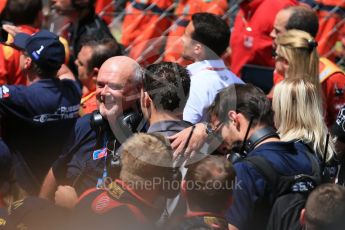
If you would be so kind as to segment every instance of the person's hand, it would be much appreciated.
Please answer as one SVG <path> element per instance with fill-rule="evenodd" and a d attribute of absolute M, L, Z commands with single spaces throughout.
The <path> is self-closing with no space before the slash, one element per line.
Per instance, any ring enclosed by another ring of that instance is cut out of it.
<path fill-rule="evenodd" d="M 168 139 L 173 142 L 171 142 L 171 147 L 175 150 L 173 154 L 174 159 L 175 159 L 182 154 L 187 158 L 192 157 L 195 153 L 197 151 L 200 149 L 206 140 L 208 135 L 207 136 L 206 129 L 206 125 L 202 123 L 199 123 L 191 127 L 187 128 L 176 134 L 172 136 L 168 137 Z"/>
<path fill-rule="evenodd" d="M 16 34 L 21 32 L 21 30 L 17 27 L 13 25 L 5 24 L 1 27 L 11 35 L 14 37 Z"/>
<path fill-rule="evenodd" d="M 74 188 L 66 185 L 67 186 L 58 186 L 58 188 L 56 192 L 55 193 L 55 204 L 61 207 L 63 207 L 71 209 L 76 205 L 78 200 L 78 196 Z"/>

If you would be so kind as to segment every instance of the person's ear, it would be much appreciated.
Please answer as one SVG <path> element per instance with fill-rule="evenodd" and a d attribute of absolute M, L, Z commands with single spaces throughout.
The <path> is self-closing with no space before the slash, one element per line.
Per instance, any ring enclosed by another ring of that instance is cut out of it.
<path fill-rule="evenodd" d="M 194 46 L 194 53 L 197 55 L 201 55 L 203 51 L 203 49 L 202 44 L 198 43 L 197 42 Z"/>
<path fill-rule="evenodd" d="M 300 224 L 303 226 L 305 226 L 305 213 L 306 209 L 304 207 L 301 211 L 300 216 Z"/>
<path fill-rule="evenodd" d="M 29 69 L 32 65 L 32 59 L 29 57 L 25 56 L 24 63 L 24 69 Z"/>
<path fill-rule="evenodd" d="M 146 91 L 145 93 L 142 89 L 142 106 L 145 108 L 149 108 L 151 106 L 152 102 L 151 98 L 150 97 Z"/>
<path fill-rule="evenodd" d="M 94 82 L 96 82 L 97 76 L 98 76 L 99 68 L 96 67 L 95 66 L 91 72 L 91 77 Z"/>
<path fill-rule="evenodd" d="M 228 113 L 228 118 L 230 121 L 231 122 L 235 124 L 237 123 L 237 119 L 238 117 L 236 112 L 232 110 L 231 109 Z"/>

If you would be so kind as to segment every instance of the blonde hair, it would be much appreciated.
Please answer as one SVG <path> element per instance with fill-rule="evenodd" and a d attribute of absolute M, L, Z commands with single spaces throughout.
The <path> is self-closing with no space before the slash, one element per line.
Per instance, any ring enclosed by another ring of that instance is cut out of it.
<path fill-rule="evenodd" d="M 315 153 L 319 154 L 320 158 L 324 158 L 323 154 L 325 147 L 326 138 L 328 131 L 322 115 L 322 106 L 319 99 L 318 100 L 317 90 L 314 84 L 307 80 L 303 79 L 293 79 L 287 78 L 277 85 L 274 91 L 272 107 L 275 113 L 274 117 L 274 121 L 282 141 L 301 140 L 311 146 Z M 333 152 L 331 144 L 328 146 L 326 160 L 329 161 L 333 156 Z"/>
<path fill-rule="evenodd" d="M 304 31 L 292 29 L 278 36 L 277 41 L 277 47 L 276 51 L 277 55 L 283 58 L 287 61 L 289 66 L 287 72 L 285 74 L 285 78 L 295 78 L 304 79 L 308 80 L 313 83 L 316 87 L 321 97 L 321 87 L 319 79 L 319 57 L 316 48 L 317 44 L 312 36 L 308 33 Z"/>
<path fill-rule="evenodd" d="M 121 154 L 121 160 L 122 166 L 120 174 L 120 179 L 127 183 L 144 182 L 147 180 L 150 180 L 156 177 L 161 178 L 168 176 L 169 170 L 172 166 L 172 151 L 170 147 L 170 143 L 165 141 L 164 137 L 158 135 L 139 133 L 135 134 L 122 145 Z"/>

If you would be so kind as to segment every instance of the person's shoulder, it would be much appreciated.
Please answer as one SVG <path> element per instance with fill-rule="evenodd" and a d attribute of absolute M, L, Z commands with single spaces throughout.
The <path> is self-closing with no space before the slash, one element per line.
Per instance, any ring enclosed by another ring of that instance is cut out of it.
<path fill-rule="evenodd" d="M 77 119 L 75 126 L 75 130 L 83 130 L 83 132 L 92 131 L 93 129 L 91 125 L 92 113 L 88 114 L 87 114 Z"/>
<path fill-rule="evenodd" d="M 60 83 L 62 86 L 62 87 L 66 88 L 70 88 L 73 92 L 76 92 L 81 98 L 82 91 L 81 93 L 81 88 L 76 81 L 69 79 L 58 79 Z"/>
<path fill-rule="evenodd" d="M 0 99 L 3 100 L 10 100 L 11 102 L 11 99 L 23 97 L 30 96 L 30 91 L 28 87 L 21 85 L 1 85 L 0 88 Z"/>
<path fill-rule="evenodd" d="M 345 74 L 342 72 L 335 72 L 329 76 L 324 82 L 334 82 L 339 83 L 339 82 L 344 84 L 345 82 Z"/>

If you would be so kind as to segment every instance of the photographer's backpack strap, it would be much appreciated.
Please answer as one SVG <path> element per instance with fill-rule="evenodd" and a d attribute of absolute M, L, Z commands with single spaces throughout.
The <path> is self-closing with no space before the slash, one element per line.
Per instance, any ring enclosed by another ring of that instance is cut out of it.
<path fill-rule="evenodd" d="M 272 190 L 273 191 L 278 183 L 280 176 L 274 168 L 268 163 L 266 159 L 260 156 L 251 156 L 253 157 L 248 157 L 243 160 L 246 161 L 253 165 L 256 170 L 263 176 L 266 181 L 268 185 Z"/>
<path fill-rule="evenodd" d="M 313 154 L 307 151 L 306 154 L 311 163 L 312 171 L 311 175 L 303 174 L 299 174 L 288 176 L 279 174 L 264 157 L 257 156 L 249 157 L 243 160 L 249 162 L 263 176 L 267 183 L 266 191 L 271 191 L 271 196 L 262 199 L 256 204 L 259 208 L 255 209 L 254 212 L 255 217 L 253 221 L 253 226 L 257 225 L 256 229 L 262 229 L 273 230 L 277 229 L 284 230 L 294 229 L 298 230 L 302 228 L 299 221 L 300 212 L 303 208 L 309 194 L 320 182 L 320 167 L 316 158 Z"/>

